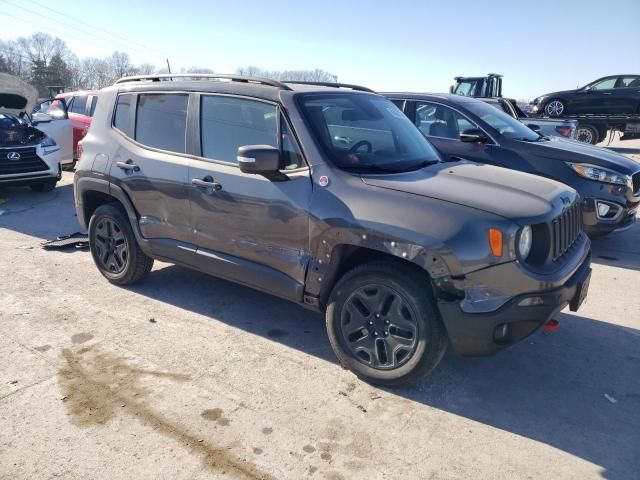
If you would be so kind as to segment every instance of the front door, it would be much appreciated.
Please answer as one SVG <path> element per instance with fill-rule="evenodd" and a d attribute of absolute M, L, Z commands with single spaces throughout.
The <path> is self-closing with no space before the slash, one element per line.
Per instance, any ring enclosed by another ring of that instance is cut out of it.
<path fill-rule="evenodd" d="M 256 287 L 284 297 L 300 299 L 308 259 L 309 239 L 309 221 L 308 210 L 312 188 L 309 171 L 284 116 L 276 104 L 246 98 L 218 95 L 202 95 L 199 104 L 199 136 L 197 157 L 191 160 L 189 172 L 191 207 L 191 222 L 197 247 L 197 257 L 207 264 L 212 273 Z M 262 176 L 243 174 L 237 164 L 237 149 L 246 145 L 268 145 L 280 147 L 283 159 L 282 171 L 289 178 L 285 181 L 272 181 Z"/>
<path fill-rule="evenodd" d="M 493 146 L 491 142 L 487 143 L 466 143 L 460 141 L 460 133 L 467 129 L 478 128 L 476 124 L 457 111 L 447 106 L 437 103 L 417 101 L 415 105 L 415 117 L 414 122 L 419 129 L 442 154 L 446 158 L 461 158 L 483 163 L 505 166 L 492 157 Z"/>
<path fill-rule="evenodd" d="M 615 108 L 614 94 L 617 77 L 608 77 L 580 90 L 572 95 L 572 105 L 569 107 L 570 113 L 581 114 L 609 114 L 616 113 Z"/>
<path fill-rule="evenodd" d="M 139 215 L 140 231 L 145 238 L 169 245 L 192 243 L 193 239 L 189 219 L 189 204 L 187 184 L 189 158 L 185 156 L 185 147 L 188 95 L 179 93 L 164 93 L 160 94 L 120 94 L 117 100 L 113 128 L 120 133 L 112 136 L 119 143 L 115 146 L 109 174 L 131 199 Z"/>

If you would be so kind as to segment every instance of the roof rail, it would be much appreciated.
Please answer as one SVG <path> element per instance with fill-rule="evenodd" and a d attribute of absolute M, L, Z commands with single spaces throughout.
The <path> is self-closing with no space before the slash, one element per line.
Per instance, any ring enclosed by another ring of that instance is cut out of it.
<path fill-rule="evenodd" d="M 354 90 L 372 93 L 376 93 L 376 92 L 366 87 L 357 85 L 343 83 L 331 82 L 302 81 L 286 80 L 282 80 L 283 83 L 295 84 L 308 85 L 313 85 L 330 87 L 343 88 L 348 88 Z"/>
<path fill-rule="evenodd" d="M 218 74 L 179 73 L 181 74 L 157 74 L 130 76 L 119 78 L 114 84 L 121 84 L 133 82 L 148 81 L 154 82 L 179 80 L 182 79 L 190 79 L 213 80 L 224 79 L 237 82 L 248 83 L 252 83 L 271 86 L 285 90 L 291 90 L 291 88 L 279 81 L 260 77 L 244 76 L 240 75 Z"/>

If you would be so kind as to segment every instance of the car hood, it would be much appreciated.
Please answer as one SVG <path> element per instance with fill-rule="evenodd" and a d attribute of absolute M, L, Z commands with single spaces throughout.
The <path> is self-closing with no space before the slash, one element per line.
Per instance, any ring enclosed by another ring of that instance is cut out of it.
<path fill-rule="evenodd" d="M 521 223 L 535 223 L 549 219 L 551 211 L 555 217 L 565 206 L 574 202 L 577 196 L 575 191 L 562 183 L 521 172 L 487 165 L 463 161 L 455 163 L 442 163 L 415 171 L 385 175 L 361 175 L 363 182 L 369 185 L 442 200 L 482 210 Z"/>
<path fill-rule="evenodd" d="M 23 112 L 31 112 L 35 105 L 37 98 L 37 90 L 19 78 L 8 74 L 0 73 L 0 113 L 4 113 L 16 116 Z"/>
<path fill-rule="evenodd" d="M 640 163 L 626 156 L 605 148 L 595 146 L 582 142 L 552 136 L 549 140 L 527 144 L 530 153 L 546 158 L 576 163 L 586 163 L 614 170 L 620 173 L 630 175 L 640 171 Z"/>

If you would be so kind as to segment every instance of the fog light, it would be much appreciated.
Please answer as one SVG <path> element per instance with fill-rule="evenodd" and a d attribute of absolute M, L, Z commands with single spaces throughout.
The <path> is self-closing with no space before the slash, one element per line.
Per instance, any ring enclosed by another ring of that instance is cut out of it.
<path fill-rule="evenodd" d="M 598 213 L 600 217 L 605 217 L 610 210 L 612 208 L 608 205 L 603 203 L 598 202 L 597 209 L 598 207 Z"/>
<path fill-rule="evenodd" d="M 544 301 L 542 297 L 529 297 L 522 300 L 518 303 L 518 306 L 526 307 L 528 306 L 532 306 L 543 305 Z"/>
<path fill-rule="evenodd" d="M 495 328 L 494 333 L 494 340 L 497 342 L 501 342 L 505 340 L 507 336 L 509 331 L 509 327 L 508 324 L 504 323 L 500 324 Z"/>

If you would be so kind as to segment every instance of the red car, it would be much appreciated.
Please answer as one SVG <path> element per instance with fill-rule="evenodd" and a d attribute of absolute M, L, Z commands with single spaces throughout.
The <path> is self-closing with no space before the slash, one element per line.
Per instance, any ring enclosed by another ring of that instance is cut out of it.
<path fill-rule="evenodd" d="M 77 150 L 78 142 L 83 139 L 87 132 L 97 104 L 98 96 L 98 91 L 77 91 L 75 92 L 67 92 L 57 95 L 54 99 L 64 99 L 68 109 L 68 116 L 71 121 L 73 129 L 73 149 L 74 159 L 78 159 Z"/>

